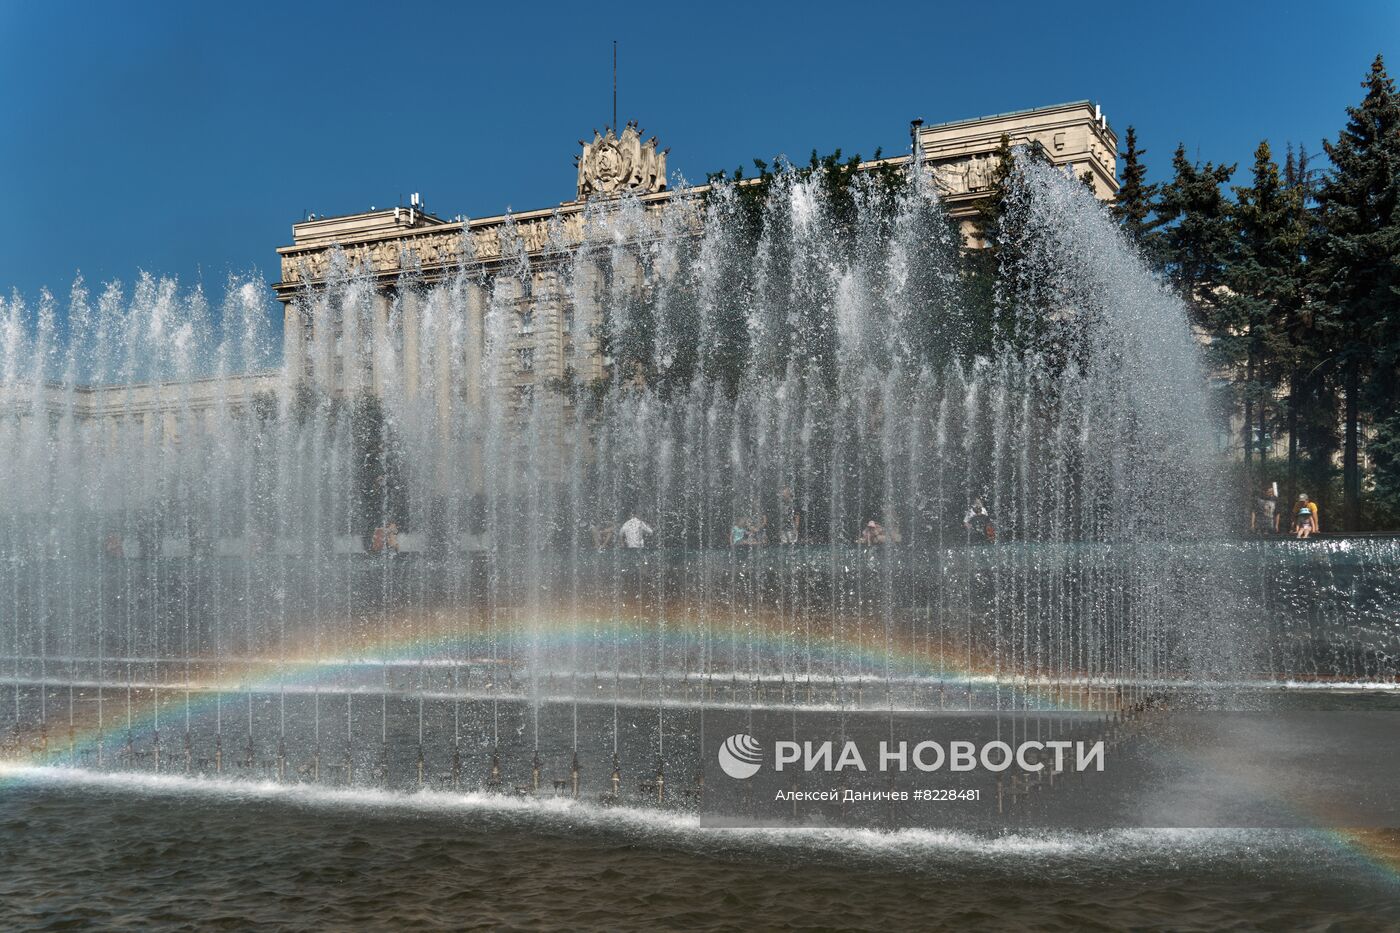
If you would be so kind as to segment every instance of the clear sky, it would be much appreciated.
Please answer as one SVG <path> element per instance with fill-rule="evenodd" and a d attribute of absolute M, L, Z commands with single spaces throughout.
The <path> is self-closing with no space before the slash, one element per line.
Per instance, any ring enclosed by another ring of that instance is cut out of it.
<path fill-rule="evenodd" d="M 912 116 L 935 122 L 1086 98 L 1100 102 L 1115 130 L 1136 124 L 1159 178 L 1178 139 L 1201 158 L 1247 163 L 1260 137 L 1318 148 L 1321 137 L 1335 135 L 1376 52 L 1400 75 L 1400 3 L 1235 3 L 1112 4 L 998 3 L 628 3 L 309 3 L 0 0 L 0 293 L 66 292 L 78 268 L 90 281 L 132 280 L 140 270 L 203 282 L 216 297 L 230 271 L 277 277 L 274 248 L 290 241 L 290 224 L 308 211 L 331 214 L 392 205 L 419 190 L 435 214 L 479 216 L 548 206 L 573 197 L 577 140 L 611 120 L 611 40 L 620 40 L 619 116 L 637 120 L 671 149 L 670 168 L 692 180 L 778 153 L 904 151 Z"/>

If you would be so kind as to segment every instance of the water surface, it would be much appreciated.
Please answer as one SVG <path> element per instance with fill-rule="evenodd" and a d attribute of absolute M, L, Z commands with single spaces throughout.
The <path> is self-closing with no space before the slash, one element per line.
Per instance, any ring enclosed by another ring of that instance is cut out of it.
<path fill-rule="evenodd" d="M 324 790 L 137 776 L 20 772 L 0 792 L 0 929 L 529 929 L 533 930 L 928 929 L 1270 929 L 1384 930 L 1400 928 L 1400 883 L 1375 850 L 1331 835 L 1305 832 L 1145 831 L 976 838 L 952 833 L 701 831 L 689 817 L 552 802 L 539 804 L 485 796 Z"/>

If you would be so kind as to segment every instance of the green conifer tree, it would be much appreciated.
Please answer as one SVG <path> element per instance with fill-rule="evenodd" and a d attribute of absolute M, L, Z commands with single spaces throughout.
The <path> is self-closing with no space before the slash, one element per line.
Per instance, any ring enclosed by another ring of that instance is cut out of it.
<path fill-rule="evenodd" d="M 1391 455 L 1400 420 L 1400 314 L 1396 313 L 1400 294 L 1400 98 L 1379 54 L 1362 85 L 1366 94 L 1359 105 L 1348 108 L 1348 120 L 1335 142 L 1323 142 L 1333 167 L 1321 183 L 1317 196 L 1319 216 L 1312 261 L 1314 292 L 1333 338 L 1336 365 L 1341 375 L 1344 404 L 1343 479 L 1345 527 L 1349 530 L 1360 528 L 1362 483 L 1360 458 L 1361 422 L 1368 413 L 1376 417 L 1376 487 L 1379 498 L 1400 506 L 1400 460 Z"/>
<path fill-rule="evenodd" d="M 1173 155 L 1173 179 L 1161 186 L 1155 207 L 1154 238 L 1157 253 L 1169 280 L 1193 309 L 1196 324 L 1213 336 L 1219 329 L 1215 316 L 1225 268 L 1231 257 L 1235 242 L 1228 201 L 1220 188 L 1232 178 L 1236 166 L 1188 161 L 1183 143 Z"/>
<path fill-rule="evenodd" d="M 1160 186 L 1149 242 L 1151 260 L 1163 270 L 1168 281 L 1187 304 L 1191 325 L 1210 342 L 1209 354 L 1218 362 L 1229 362 L 1230 319 L 1222 314 L 1221 304 L 1226 269 L 1236 245 L 1229 203 L 1221 188 L 1232 176 L 1236 166 L 1194 162 L 1187 158 L 1184 144 L 1179 144 L 1173 156 L 1173 178 Z M 1235 392 L 1228 380 L 1218 402 L 1220 419 L 1226 423 L 1234 411 Z M 1215 346 L 1224 339 L 1226 347 Z"/>
<path fill-rule="evenodd" d="M 1124 151 L 1120 154 L 1123 159 L 1120 186 L 1110 209 L 1112 215 L 1122 226 L 1134 243 L 1143 244 L 1151 228 L 1148 219 L 1152 210 L 1152 201 L 1159 186 L 1146 182 L 1147 170 L 1142 158 L 1147 152 L 1138 148 L 1135 127 L 1129 126 L 1126 130 Z"/>
<path fill-rule="evenodd" d="M 1243 415 L 1242 441 L 1249 492 L 1265 480 L 1253 467 L 1257 456 L 1261 468 L 1271 446 L 1278 411 L 1277 392 L 1287 374 L 1287 316 L 1298 302 L 1297 264 L 1302 233 L 1295 221 L 1297 193 L 1285 185 L 1266 139 L 1256 149 L 1250 185 L 1234 187 L 1236 199 L 1231 212 L 1236 239 L 1223 272 L 1212 351 L 1217 363 L 1230 375 L 1236 394 L 1234 402 Z"/>
<path fill-rule="evenodd" d="M 1286 371 L 1287 395 L 1285 420 L 1288 439 L 1288 465 L 1285 484 L 1287 502 L 1302 490 L 1326 507 L 1327 491 L 1334 471 L 1333 461 L 1339 446 L 1336 413 L 1338 405 L 1327 365 L 1330 357 L 1326 336 L 1317 313 L 1317 303 L 1307 295 L 1308 270 L 1306 259 L 1315 218 L 1311 205 L 1316 187 L 1306 149 L 1300 146 L 1295 154 L 1290 143 L 1283 169 L 1283 183 L 1290 196 L 1287 201 L 1292 228 L 1289 239 L 1296 249 L 1288 264 L 1295 291 L 1293 299 L 1285 306 L 1282 320 L 1275 325 L 1281 336 L 1276 349 L 1280 356 L 1277 364 Z"/>

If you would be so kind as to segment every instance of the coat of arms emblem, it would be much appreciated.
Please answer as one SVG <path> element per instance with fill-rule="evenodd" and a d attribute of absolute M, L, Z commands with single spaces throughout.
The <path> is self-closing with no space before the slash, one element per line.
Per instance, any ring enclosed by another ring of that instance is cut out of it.
<path fill-rule="evenodd" d="M 648 194 L 666 189 L 666 157 L 669 150 L 658 150 L 655 136 L 643 142 L 636 121 L 627 124 L 619 137 L 610 126 L 603 135 L 595 129 L 592 142 L 579 141 L 583 151 L 577 160 L 578 174 L 578 201 L 594 196 L 613 196 L 625 193 Z"/>

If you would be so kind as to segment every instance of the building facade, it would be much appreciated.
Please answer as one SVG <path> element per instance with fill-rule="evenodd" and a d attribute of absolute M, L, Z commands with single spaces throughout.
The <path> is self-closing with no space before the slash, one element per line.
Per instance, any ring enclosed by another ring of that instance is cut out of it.
<path fill-rule="evenodd" d="M 602 273 L 584 266 L 568 289 L 558 288 L 557 267 L 584 240 L 589 209 L 625 193 L 635 197 L 642 210 L 656 219 L 684 197 L 704 193 L 706 185 L 673 192 L 666 182 L 666 154 L 633 123 L 617 135 L 612 129 L 580 144 L 574 198 L 553 207 L 481 218 L 447 221 L 427 211 L 416 195 L 408 207 L 307 220 L 293 225 L 291 244 L 278 248 L 282 279 L 273 287 L 284 308 L 284 367 L 289 381 L 305 381 L 337 395 L 382 389 L 384 375 L 376 358 L 357 365 L 338 322 L 313 313 L 308 299 L 341 262 L 344 272 L 374 283 L 376 291 L 372 328 L 381 336 L 395 326 L 405 330 L 401 376 L 411 391 L 423 381 L 415 351 L 419 313 L 414 294 L 395 295 L 398 284 L 406 275 L 426 284 L 442 281 L 470 262 L 488 274 L 526 258 L 530 272 L 517 282 L 497 283 L 516 288 L 522 322 L 513 347 L 519 364 L 507 379 L 517 389 L 572 374 L 587 378 L 603 371 L 596 338 L 583 323 L 596 319 L 595 290 L 588 278 Z M 973 220 L 995 177 L 997 151 L 1004 135 L 1013 146 L 1038 145 L 1052 163 L 1089 179 L 1097 197 L 1109 201 L 1117 191 L 1117 139 L 1100 109 L 1089 101 L 1076 102 L 931 125 L 911 123 L 911 155 L 864 163 L 861 168 L 907 165 L 916 156 L 931 175 L 951 216 L 961 221 L 966 247 L 977 248 Z M 483 285 L 468 284 L 466 297 L 474 331 L 467 340 L 469 354 L 482 352 L 481 321 L 488 299 Z M 390 315 L 390 305 L 397 297 L 399 314 Z M 637 268 L 620 274 L 642 275 Z"/>

